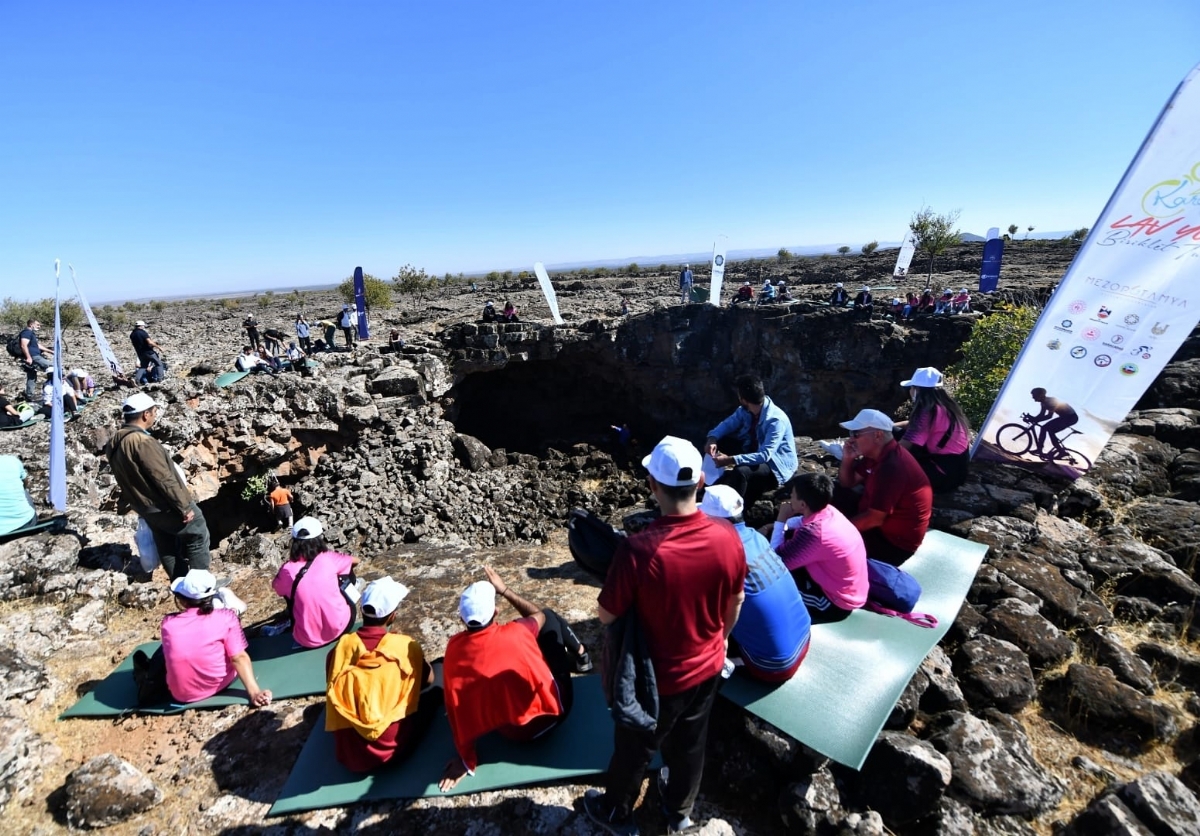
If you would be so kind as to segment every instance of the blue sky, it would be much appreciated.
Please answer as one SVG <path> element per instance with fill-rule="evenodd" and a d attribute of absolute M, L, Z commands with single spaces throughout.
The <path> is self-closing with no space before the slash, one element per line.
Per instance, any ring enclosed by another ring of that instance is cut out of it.
<path fill-rule="evenodd" d="M 936 2 L 624 3 L 295 2 L 113 3 L 0 1 L 0 296 L 48 296 L 54 257 L 73 262 L 92 300 L 291 287 L 339 281 L 356 267 L 389 278 L 406 262 L 440 273 L 706 250 L 721 233 L 731 249 L 900 239 L 915 208 L 962 209 L 961 227 L 977 233 L 1011 223 L 1052 231 L 1091 226 L 1169 95 L 1200 57 L 1189 36 L 1200 23 L 1200 4 L 1143 0 L 1134 7 L 1070 0 L 976 4 Z"/>

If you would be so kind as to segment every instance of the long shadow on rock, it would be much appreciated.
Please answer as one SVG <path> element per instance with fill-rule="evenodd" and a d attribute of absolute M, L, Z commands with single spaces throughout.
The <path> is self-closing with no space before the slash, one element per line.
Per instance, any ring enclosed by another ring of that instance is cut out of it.
<path fill-rule="evenodd" d="M 229 728 L 214 735 L 202 748 L 213 756 L 212 767 L 214 780 L 220 790 L 237 795 L 251 801 L 269 803 L 274 801 L 287 778 L 322 709 L 319 703 L 304 708 L 302 721 L 288 728 L 282 728 L 282 716 L 270 710 L 258 710 L 248 713 Z"/>

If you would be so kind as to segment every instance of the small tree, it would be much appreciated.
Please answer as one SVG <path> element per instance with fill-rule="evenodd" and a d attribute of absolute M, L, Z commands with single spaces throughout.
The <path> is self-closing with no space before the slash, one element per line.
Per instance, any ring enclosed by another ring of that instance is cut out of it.
<path fill-rule="evenodd" d="M 962 359 L 947 370 L 955 399 L 975 428 L 979 430 L 1040 313 L 1035 306 L 1019 306 L 996 310 L 976 322 L 967 341 L 961 347 Z"/>
<path fill-rule="evenodd" d="M 1008 231 L 1010 238 L 1015 236 L 1018 231 L 1019 227 L 1015 224 L 1010 224 L 1007 231 Z"/>
<path fill-rule="evenodd" d="M 961 237 L 960 231 L 955 226 L 962 210 L 958 210 L 942 215 L 937 214 L 929 207 L 924 207 L 914 214 L 910 222 L 910 229 L 913 235 L 915 248 L 928 254 L 929 258 L 928 278 L 931 280 L 935 258 L 960 241 Z"/>
<path fill-rule="evenodd" d="M 862 246 L 861 251 L 864 256 L 871 256 L 878 249 L 878 241 L 874 240 L 867 243 Z"/>
<path fill-rule="evenodd" d="M 15 329 L 23 329 L 29 319 L 38 319 L 45 328 L 52 329 L 54 322 L 54 299 L 50 298 L 26 302 L 18 301 L 7 297 L 0 305 L 0 322 Z M 81 306 L 74 300 L 61 302 L 59 312 L 63 331 L 83 323 L 84 318 Z"/>
<path fill-rule="evenodd" d="M 844 256 L 848 254 L 851 248 L 847 245 L 843 245 L 837 249 L 838 253 Z"/>
<path fill-rule="evenodd" d="M 1086 227 L 1075 230 L 1069 237 L 1071 241 L 1083 241 L 1087 236 L 1090 230 Z"/>
<path fill-rule="evenodd" d="M 370 309 L 381 310 L 390 308 L 392 304 L 392 298 L 391 289 L 385 281 L 365 273 L 363 279 L 366 305 Z M 349 276 L 338 287 L 338 293 L 344 302 L 352 303 L 355 299 L 355 289 L 354 276 Z"/>
<path fill-rule="evenodd" d="M 1035 227 L 1031 225 L 1026 228 L 1028 229 L 1027 230 L 1026 239 L 1028 239 L 1029 235 L 1030 234 L 1034 231 Z"/>
<path fill-rule="evenodd" d="M 394 286 L 399 292 L 414 295 L 418 301 L 423 300 L 428 292 L 432 289 L 436 279 L 428 275 L 423 268 L 416 268 L 410 264 L 405 264 L 392 279 Z M 368 297 L 369 304 L 373 304 Z"/>
<path fill-rule="evenodd" d="M 638 274 L 640 269 L 638 264 L 634 262 L 626 266 L 624 272 L 628 275 L 634 276 Z"/>
<path fill-rule="evenodd" d="M 791 261 L 794 255 L 787 249 L 781 247 L 778 251 L 777 256 L 778 260 L 785 263 Z"/>

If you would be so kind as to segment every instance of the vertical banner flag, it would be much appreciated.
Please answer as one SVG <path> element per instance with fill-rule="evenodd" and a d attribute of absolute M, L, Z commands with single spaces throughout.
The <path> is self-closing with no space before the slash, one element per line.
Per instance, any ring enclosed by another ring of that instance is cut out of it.
<path fill-rule="evenodd" d="M 59 511 L 66 511 L 67 496 L 66 481 L 64 411 L 62 383 L 62 348 L 59 277 L 60 271 L 60 261 L 55 259 L 56 288 L 55 293 L 54 337 L 54 361 L 52 379 L 52 386 L 49 479 L 49 499 L 54 508 Z"/>
<path fill-rule="evenodd" d="M 534 270 L 544 295 L 546 299 L 555 324 L 563 325 L 563 320 L 560 315 L 555 292 L 552 284 L 544 266 L 540 261 L 534 264 Z"/>
<path fill-rule="evenodd" d="M 1005 241 L 999 237 L 999 228 L 990 228 L 984 247 L 979 286 L 979 292 L 984 293 L 992 292 L 997 289 Z"/>
<path fill-rule="evenodd" d="M 70 270 L 77 297 L 92 330 L 99 352 L 109 367 L 111 373 L 115 376 L 123 376 L 123 371 L 87 300 L 80 287 L 73 267 L 69 262 L 68 266 Z"/>
<path fill-rule="evenodd" d="M 368 309 L 366 300 L 365 285 L 362 267 L 355 267 L 354 276 L 354 288 L 358 338 L 362 340 L 369 339 Z"/>
<path fill-rule="evenodd" d="M 1182 82 L 1156 122 L 1036 323 L 976 440 L 973 455 L 979 458 L 1020 464 L 1034 471 L 1075 478 L 1087 471 L 1117 427 L 1200 320 L 1200 132 L 1200 69 L 1198 65 Z"/>
<path fill-rule="evenodd" d="M 906 233 L 899 251 L 893 273 L 893 277 L 898 278 L 906 277 L 915 252 L 915 240 L 911 230 Z"/>
<path fill-rule="evenodd" d="M 710 295 L 710 304 L 720 307 L 721 302 L 721 296 L 725 264 L 725 255 L 727 247 L 727 236 L 721 235 L 715 240 L 711 268 Z"/>

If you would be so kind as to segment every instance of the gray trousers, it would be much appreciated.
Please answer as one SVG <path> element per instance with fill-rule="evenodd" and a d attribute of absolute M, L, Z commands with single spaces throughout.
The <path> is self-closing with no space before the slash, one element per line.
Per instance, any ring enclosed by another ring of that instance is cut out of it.
<path fill-rule="evenodd" d="M 38 405 L 42 400 L 40 396 L 41 388 L 39 381 L 42 373 L 51 370 L 53 367 L 50 361 L 44 356 L 39 354 L 31 357 L 33 363 L 25 366 L 26 376 L 26 382 L 25 391 L 26 401 Z"/>
<path fill-rule="evenodd" d="M 151 529 L 153 533 L 161 564 L 171 580 L 184 576 L 192 569 L 209 569 L 211 561 L 209 532 L 203 513 L 195 503 L 188 507 L 194 512 L 193 520 L 185 525 L 175 511 L 161 511 L 146 514 L 142 516 Z"/>

